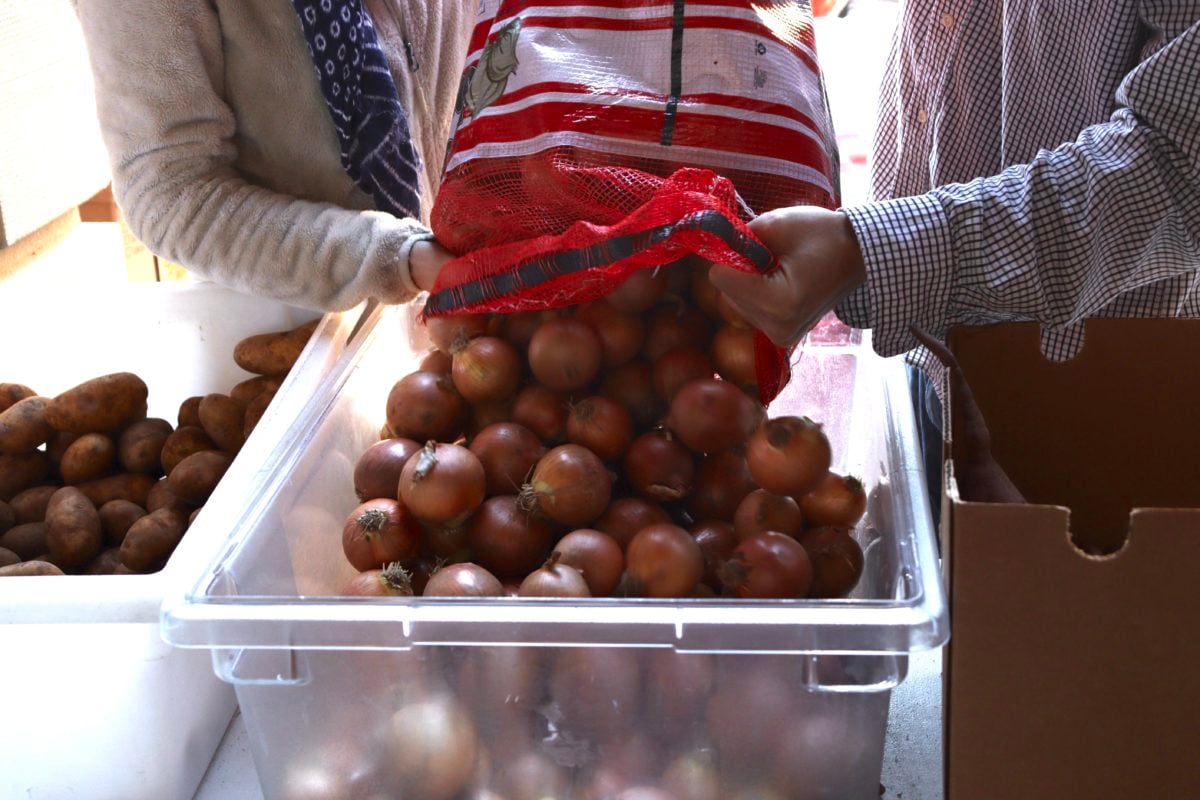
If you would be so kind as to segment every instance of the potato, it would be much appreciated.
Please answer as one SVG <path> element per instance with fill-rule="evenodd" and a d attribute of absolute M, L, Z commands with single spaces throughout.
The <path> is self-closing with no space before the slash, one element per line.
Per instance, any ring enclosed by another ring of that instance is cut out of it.
<path fill-rule="evenodd" d="M 59 466 L 59 473 L 65 484 L 77 484 L 96 479 L 108 474 L 116 464 L 117 454 L 116 444 L 109 436 L 99 433 L 90 433 L 82 435 L 71 444 L 63 454 Z"/>
<path fill-rule="evenodd" d="M 200 427 L 201 423 L 199 415 L 199 405 L 203 397 L 201 396 L 194 396 L 188 398 L 182 403 L 178 413 L 178 427 Z"/>
<path fill-rule="evenodd" d="M 232 455 L 219 451 L 204 451 L 192 455 L 182 461 L 168 476 L 167 487 L 171 493 L 194 506 L 203 504 L 215 488 L 232 462 Z"/>
<path fill-rule="evenodd" d="M 14 552 L 8 549 L 0 547 L 0 567 L 9 566 L 13 564 L 20 563 L 22 559 Z"/>
<path fill-rule="evenodd" d="M 133 523 L 147 514 L 147 510 L 131 501 L 117 499 L 107 502 L 98 509 L 98 513 L 105 541 L 112 545 L 119 546 Z"/>
<path fill-rule="evenodd" d="M 14 496 L 9 503 L 15 515 L 15 523 L 20 524 L 44 521 L 46 509 L 50 499 L 60 486 L 56 485 L 45 485 L 32 487 Z"/>
<path fill-rule="evenodd" d="M 260 375 L 236 384 L 229 393 L 230 397 L 244 406 L 248 406 L 254 398 L 267 391 L 276 392 L 283 382 L 283 378 L 276 376 L 264 376 Z"/>
<path fill-rule="evenodd" d="M 41 522 L 16 525 L 0 536 L 0 546 L 15 553 L 23 560 L 30 560 L 47 551 L 45 536 L 45 525 Z"/>
<path fill-rule="evenodd" d="M 161 456 L 163 470 L 168 476 L 176 468 L 179 463 L 189 456 L 199 452 L 216 449 L 216 444 L 200 426 L 182 426 L 169 436 L 164 444 Z"/>
<path fill-rule="evenodd" d="M 64 575 L 63 571 L 51 563 L 35 560 L 32 560 L 0 568 L 0 578 L 7 577 L 59 576 Z"/>
<path fill-rule="evenodd" d="M 45 419 L 55 430 L 82 433 L 96 432 L 105 433 L 115 431 L 128 423 L 145 416 L 148 388 L 141 378 L 131 373 L 116 373 L 87 381 L 62 393 L 49 402 L 45 411 Z"/>
<path fill-rule="evenodd" d="M 245 438 L 243 432 L 245 408 L 227 395 L 217 394 L 209 394 L 203 398 L 198 409 L 203 429 L 218 447 L 226 452 L 235 453 L 241 448 Z"/>
<path fill-rule="evenodd" d="M 82 434 L 65 432 L 56 432 L 48 442 L 46 448 L 46 453 L 51 462 L 56 466 L 61 463 L 62 456 L 66 451 Z"/>
<path fill-rule="evenodd" d="M 251 336 L 240 341 L 236 346 L 234 352 L 234 361 L 243 369 L 254 374 L 268 376 L 281 376 L 286 374 L 297 360 L 319 323 L 319 318 L 292 330 Z"/>
<path fill-rule="evenodd" d="M 263 392 L 252 400 L 246 409 L 244 421 L 244 435 L 247 439 L 258 423 L 276 394 L 276 390 L 269 390 Z"/>
<path fill-rule="evenodd" d="M 89 564 L 84 571 L 85 574 L 94 575 L 105 575 L 114 574 L 117 567 L 121 565 L 119 553 L 119 547 L 110 547 L 102 552 L 94 559 Z"/>
<path fill-rule="evenodd" d="M 4 501 L 0 501 L 0 535 L 6 532 L 17 523 L 15 511 L 10 504 Z"/>
<path fill-rule="evenodd" d="M 46 421 L 45 412 L 50 400 L 44 397 L 34 396 L 20 400 L 4 411 L 0 413 L 0 453 L 21 454 L 34 451 L 53 436 L 54 431 Z"/>
<path fill-rule="evenodd" d="M 17 402 L 25 398 L 36 396 L 37 393 L 32 389 L 24 385 L 12 383 L 0 383 L 0 413 L 6 410 Z"/>
<path fill-rule="evenodd" d="M 157 481 L 154 477 L 141 473 L 121 473 L 76 485 L 97 508 L 112 500 L 124 499 L 145 507 L 149 491 Z"/>
<path fill-rule="evenodd" d="M 168 487 L 168 479 L 164 477 L 153 486 L 148 495 L 145 508 L 147 512 L 153 512 L 163 508 L 169 508 L 181 514 L 186 515 L 192 510 L 192 505 L 182 500 L 172 493 Z"/>
<path fill-rule="evenodd" d="M 121 433 L 118 444 L 119 461 L 125 472 L 145 473 L 157 475 L 162 471 L 161 455 L 165 443 L 174 430 L 168 421 L 158 418 L 148 418 L 133 423 Z"/>
<path fill-rule="evenodd" d="M 128 532 L 120 548 L 121 563 L 134 572 L 143 573 L 156 570 L 165 562 L 183 536 L 185 521 L 184 517 L 169 509 L 160 509 L 136 521 Z"/>
<path fill-rule="evenodd" d="M 61 487 L 52 497 L 46 511 L 45 527 L 47 550 L 53 562 L 64 568 L 83 567 L 100 553 L 103 542 L 100 519 L 96 508 L 84 493 L 74 487 Z"/>
<path fill-rule="evenodd" d="M 44 481 L 50 472 L 50 463 L 45 453 L 38 451 L 19 455 L 0 454 L 0 501 L 9 501 L 17 494 Z"/>

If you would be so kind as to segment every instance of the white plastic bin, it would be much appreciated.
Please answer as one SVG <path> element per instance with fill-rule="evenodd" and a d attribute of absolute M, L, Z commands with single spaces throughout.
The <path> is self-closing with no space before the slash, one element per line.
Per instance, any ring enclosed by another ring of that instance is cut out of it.
<path fill-rule="evenodd" d="M 850 599 L 831 601 L 629 600 L 342 598 L 333 596 L 353 573 L 341 550 L 341 521 L 356 504 L 350 476 L 358 455 L 377 438 L 389 388 L 416 364 L 410 308 L 374 314 L 309 408 L 279 443 L 275 473 L 253 498 L 210 507 L 223 528 L 234 532 L 227 551 L 164 603 L 164 636 L 177 645 L 212 649 L 216 672 L 235 686 L 266 798 L 381 797 L 444 800 L 483 797 L 593 800 L 604 782 L 654 784 L 681 758 L 677 770 L 718 768 L 721 800 L 877 799 L 890 690 L 904 679 L 909 652 L 940 646 L 947 638 L 947 613 L 902 363 L 878 359 L 860 342 L 808 347 L 775 413 L 803 412 L 826 422 L 836 455 L 835 468 L 862 476 L 870 491 L 869 513 L 855 532 L 865 551 L 865 575 Z M 413 775 L 454 769 L 455 765 L 471 770 L 471 794 L 423 783 Z"/>
<path fill-rule="evenodd" d="M 0 798 L 31 800 L 181 800 L 192 797 L 231 718 L 236 703 L 229 687 L 214 677 L 207 654 L 173 648 L 161 639 L 158 621 L 162 598 L 213 559 L 229 532 L 207 511 L 199 516 L 162 571 L 150 575 L 11 578 L 0 580 L 0 767 Z M 138 373 L 149 386 L 148 413 L 175 423 L 180 403 L 189 396 L 223 392 L 250 376 L 233 363 L 233 348 L 244 336 L 289 328 L 320 316 L 315 312 L 205 284 L 129 284 L 104 293 L 69 293 L 51 299 L 0 290 L 0 380 L 22 383 L 49 397 L 92 377 L 123 370 Z M 345 349 L 363 309 L 325 316 L 297 364 L 209 502 L 241 502 L 267 474 L 276 444 Z"/>

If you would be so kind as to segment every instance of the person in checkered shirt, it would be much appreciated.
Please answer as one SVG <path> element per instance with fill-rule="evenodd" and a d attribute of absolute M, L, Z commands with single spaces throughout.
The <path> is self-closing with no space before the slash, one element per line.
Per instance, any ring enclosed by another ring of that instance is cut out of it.
<path fill-rule="evenodd" d="M 1100 0 L 1086 5 L 1062 0 L 905 0 L 884 78 L 872 169 L 872 203 L 833 211 L 799 206 L 762 214 L 750 227 L 777 254 L 783 269 L 763 277 L 714 266 L 710 277 L 744 315 L 781 345 L 796 341 L 831 308 L 850 325 L 872 329 L 874 348 L 886 357 L 916 347 L 909 326 L 916 325 L 940 339 L 951 326 L 1025 320 L 1043 324 L 1043 348 L 1051 358 L 1066 359 L 1082 344 L 1082 320 L 1092 316 L 1197 316 L 1200 310 L 1200 0 Z"/>

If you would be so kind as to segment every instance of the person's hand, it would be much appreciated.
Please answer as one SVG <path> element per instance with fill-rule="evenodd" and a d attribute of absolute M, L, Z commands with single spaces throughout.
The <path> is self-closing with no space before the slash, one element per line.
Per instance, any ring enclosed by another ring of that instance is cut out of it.
<path fill-rule="evenodd" d="M 749 228 L 779 260 L 780 268 L 766 276 L 749 273 L 714 264 L 709 271 L 710 280 L 726 297 L 735 310 L 777 344 L 786 347 L 796 342 L 828 312 L 865 281 L 865 270 L 858 241 L 846 214 L 812 206 L 797 206 L 764 213 L 748 224 Z"/>
<path fill-rule="evenodd" d="M 410 270 L 412 278 L 417 287 L 425 292 L 431 290 L 442 267 L 453 259 L 453 255 L 435 240 L 430 239 L 418 241 L 414 244 L 409 254 Z"/>

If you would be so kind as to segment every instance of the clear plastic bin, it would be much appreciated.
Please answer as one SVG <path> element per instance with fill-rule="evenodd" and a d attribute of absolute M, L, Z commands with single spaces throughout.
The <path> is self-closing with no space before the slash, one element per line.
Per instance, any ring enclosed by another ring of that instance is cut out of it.
<path fill-rule="evenodd" d="M 333 596 L 354 573 L 341 551 L 341 522 L 356 504 L 350 476 L 358 455 L 378 438 L 388 390 L 420 360 L 411 308 L 376 312 L 307 411 L 278 444 L 271 479 L 260 490 L 212 511 L 233 534 L 227 549 L 191 586 L 163 603 L 163 636 L 176 645 L 212 649 L 216 673 L 235 686 L 266 798 L 391 797 L 449 800 L 600 799 L 620 785 L 668 785 L 686 775 L 717 794 L 676 792 L 663 798 L 719 797 L 723 800 L 877 799 L 890 690 L 904 679 L 909 652 L 940 646 L 948 636 L 947 612 L 902 364 L 876 358 L 863 343 L 808 348 L 797 361 L 794 380 L 772 411 L 802 412 L 826 423 L 835 452 L 835 468 L 862 476 L 869 489 L 869 512 L 855 532 L 865 551 L 865 575 L 851 598 L 837 601 L 406 599 L 382 600 Z"/>
<path fill-rule="evenodd" d="M 0 718 L 0 797 L 34 800 L 181 800 L 192 797 L 232 716 L 236 704 L 229 686 L 214 677 L 207 654 L 171 648 L 160 636 L 159 614 L 164 594 L 181 590 L 217 554 L 228 533 L 217 514 L 201 513 L 162 571 L 155 574 L 8 578 L 0 580 L 0 682 L 5 691 Z M 64 293 L 50 306 L 45 298 L 4 291 L 0 327 L 0 380 L 23 383 L 50 397 L 89 378 L 117 371 L 135 371 L 149 386 L 148 414 L 175 422 L 180 403 L 189 396 L 226 391 L 249 376 L 233 362 L 233 347 L 244 336 L 294 327 L 319 314 L 208 284 L 124 284 L 107 292 Z M 261 465 L 345 349 L 362 308 L 351 312 L 326 315 L 271 405 L 209 501 L 216 507 L 238 502 L 267 476 Z"/>

